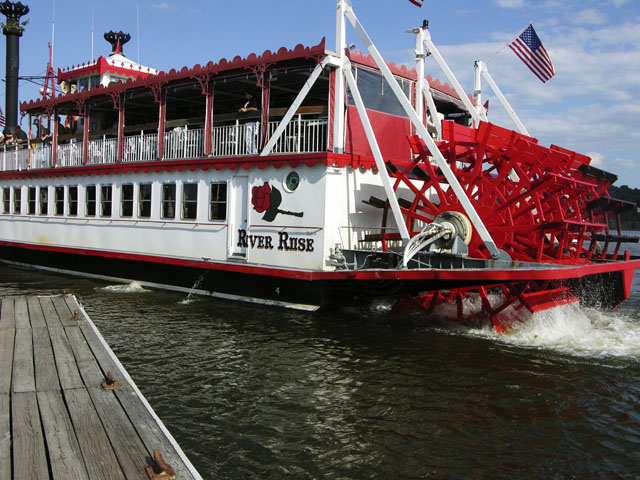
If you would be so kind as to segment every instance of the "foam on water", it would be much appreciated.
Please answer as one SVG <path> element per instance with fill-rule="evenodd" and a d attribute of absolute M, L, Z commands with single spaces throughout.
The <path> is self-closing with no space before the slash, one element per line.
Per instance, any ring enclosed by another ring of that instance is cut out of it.
<path fill-rule="evenodd" d="M 148 291 L 138 282 L 135 281 L 127 284 L 123 284 L 111 285 L 103 287 L 98 290 L 116 293 L 139 293 Z"/>
<path fill-rule="evenodd" d="M 527 347 L 551 349 L 566 354 L 587 357 L 628 357 L 640 360 L 640 321 L 615 312 L 581 307 L 577 303 L 562 306 L 536 313 L 526 322 L 518 324 L 507 334 L 498 334 L 489 326 L 468 331 L 471 335 L 491 338 L 504 343 Z"/>
<path fill-rule="evenodd" d="M 196 302 L 200 300 L 200 297 L 191 293 L 190 292 L 187 296 L 178 302 L 177 303 L 181 305 L 189 305 Z"/>

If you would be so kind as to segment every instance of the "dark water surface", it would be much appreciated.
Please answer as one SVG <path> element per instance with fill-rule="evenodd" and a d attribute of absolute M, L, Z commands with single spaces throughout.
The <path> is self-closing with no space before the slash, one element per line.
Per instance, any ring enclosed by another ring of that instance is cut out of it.
<path fill-rule="evenodd" d="M 134 285 L 121 286 L 0 266 L 0 295 L 74 293 L 146 397 L 204 478 L 330 478 L 353 479 L 414 478 L 505 479 L 528 478 L 640 478 L 640 277 L 636 275 L 632 299 L 613 313 L 570 306 L 552 314 L 542 314 L 518 333 L 497 336 L 490 329 L 456 330 L 425 326 L 409 318 L 389 320 L 382 312 L 365 315 L 348 312 L 324 316 L 147 290 Z"/>

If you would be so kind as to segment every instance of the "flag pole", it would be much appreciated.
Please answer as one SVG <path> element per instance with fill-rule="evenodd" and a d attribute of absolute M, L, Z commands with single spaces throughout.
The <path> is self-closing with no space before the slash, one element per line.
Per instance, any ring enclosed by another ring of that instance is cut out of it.
<path fill-rule="evenodd" d="M 510 44 L 528 28 L 532 23 L 531 21 L 529 24 L 518 33 L 509 41 L 506 43 L 497 51 L 485 62 L 483 63 L 487 64 L 494 58 L 505 48 Z"/>

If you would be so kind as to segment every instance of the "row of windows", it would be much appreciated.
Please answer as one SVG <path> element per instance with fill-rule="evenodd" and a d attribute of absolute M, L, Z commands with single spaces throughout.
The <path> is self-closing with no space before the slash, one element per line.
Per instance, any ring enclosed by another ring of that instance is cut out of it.
<path fill-rule="evenodd" d="M 67 204 L 67 215 L 71 217 L 78 216 L 79 189 L 84 189 L 84 215 L 89 218 L 98 215 L 102 217 L 112 217 L 114 185 L 66 186 L 53 186 L 53 214 L 62 217 Z M 120 186 L 120 217 L 127 218 L 150 218 L 152 211 L 152 183 L 124 184 Z M 209 220 L 226 221 L 227 183 L 210 183 L 209 188 Z M 26 210 L 27 215 L 48 215 L 50 186 L 27 187 Z M 183 183 L 182 189 L 180 218 L 184 220 L 196 220 L 198 211 L 198 183 Z M 165 183 L 161 185 L 160 216 L 164 219 L 176 219 L 177 183 Z M 3 187 L 3 214 L 20 214 L 22 210 L 22 187 Z M 137 203 L 137 212 L 134 203 L 134 188 L 138 190 Z"/>

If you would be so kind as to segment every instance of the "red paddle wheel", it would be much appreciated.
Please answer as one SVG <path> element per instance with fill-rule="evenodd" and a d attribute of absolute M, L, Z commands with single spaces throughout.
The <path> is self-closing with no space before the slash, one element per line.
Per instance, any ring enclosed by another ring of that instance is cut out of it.
<path fill-rule="evenodd" d="M 514 261 L 579 265 L 606 258 L 616 259 L 622 242 L 632 240 L 622 236 L 618 214 L 634 205 L 610 198 L 606 189 L 616 180 L 615 176 L 589 166 L 589 157 L 555 146 L 545 147 L 538 144 L 536 139 L 484 122 L 475 130 L 446 120 L 443 124 L 443 141 L 438 143 L 438 147 L 497 246 Z M 527 307 L 530 312 L 578 300 L 562 281 L 509 283 L 431 292 L 399 303 L 397 308 L 403 310 L 414 304 L 429 313 L 446 310 L 445 305 L 455 305 L 452 316 L 458 320 L 466 320 L 481 313 L 488 314 L 499 329 L 503 312 L 517 304 Z M 416 158 L 407 162 L 386 162 L 411 237 L 418 234 L 424 226 L 449 215 L 466 215 L 465 210 L 421 139 L 415 135 L 409 140 Z M 490 259 L 490 254 L 474 228 L 468 241 L 468 257 Z M 399 238 L 396 234 L 384 233 L 381 237 L 383 249 L 387 250 L 387 242 Z M 613 235 L 609 228 L 610 217 L 617 219 L 617 232 Z M 611 241 L 617 245 L 611 255 L 606 249 Z M 475 306 L 465 313 L 465 304 Z"/>

